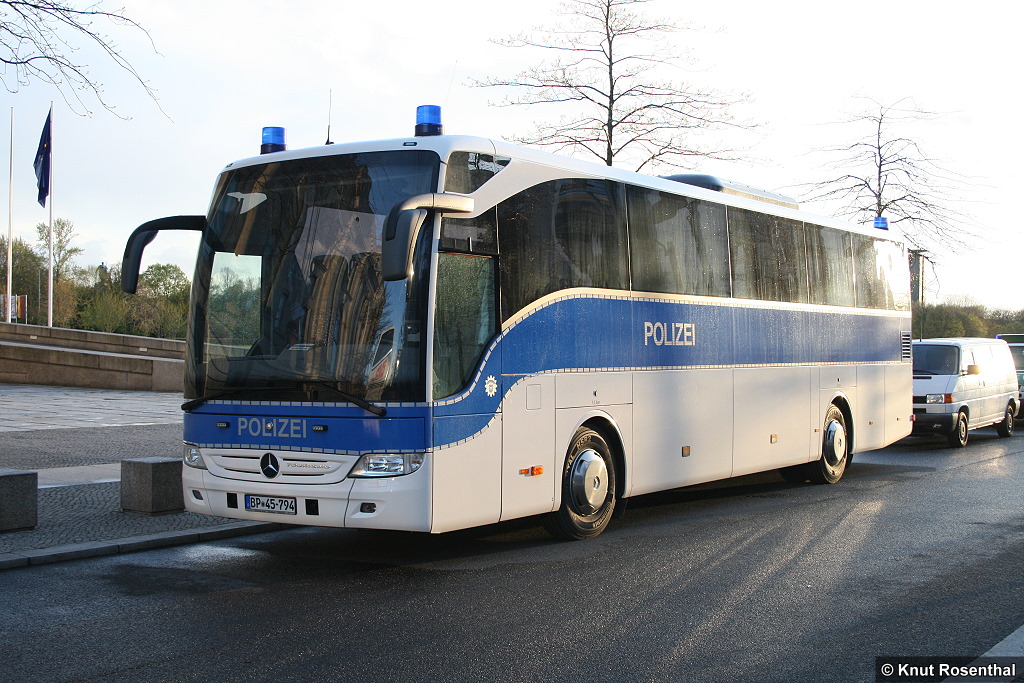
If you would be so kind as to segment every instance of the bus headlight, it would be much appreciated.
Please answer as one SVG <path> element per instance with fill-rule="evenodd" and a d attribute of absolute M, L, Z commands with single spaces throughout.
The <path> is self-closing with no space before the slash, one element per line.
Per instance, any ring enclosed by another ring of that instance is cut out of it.
<path fill-rule="evenodd" d="M 926 404 L 939 404 L 952 403 L 952 394 L 926 394 Z"/>
<path fill-rule="evenodd" d="M 183 461 L 186 466 L 198 469 L 207 469 L 201 453 L 201 449 L 193 444 L 185 443 L 183 453 Z"/>
<path fill-rule="evenodd" d="M 352 477 L 392 477 L 406 475 L 418 470 L 423 463 L 424 455 L 420 453 L 410 453 L 408 454 L 366 454 L 362 455 L 348 475 Z"/>

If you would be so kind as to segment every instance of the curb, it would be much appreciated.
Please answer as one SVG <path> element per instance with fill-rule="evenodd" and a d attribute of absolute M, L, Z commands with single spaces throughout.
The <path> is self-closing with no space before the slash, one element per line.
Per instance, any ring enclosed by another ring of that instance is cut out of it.
<path fill-rule="evenodd" d="M 212 527 L 164 532 L 110 540 L 61 545 L 47 548 L 0 554 L 0 570 L 53 563 L 107 555 L 112 555 L 209 541 L 258 533 L 264 533 L 291 528 L 290 525 L 268 522 L 237 522 Z"/>

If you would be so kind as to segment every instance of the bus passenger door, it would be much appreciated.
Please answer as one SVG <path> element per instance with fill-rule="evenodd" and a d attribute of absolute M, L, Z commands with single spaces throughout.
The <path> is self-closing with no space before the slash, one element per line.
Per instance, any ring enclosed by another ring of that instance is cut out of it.
<path fill-rule="evenodd" d="M 506 384 L 514 381 L 514 386 L 507 392 L 503 407 L 501 520 L 509 519 L 548 512 L 553 509 L 555 488 L 559 481 L 560 469 L 556 460 L 555 427 L 555 377 L 551 374 L 518 378 L 506 376 Z"/>

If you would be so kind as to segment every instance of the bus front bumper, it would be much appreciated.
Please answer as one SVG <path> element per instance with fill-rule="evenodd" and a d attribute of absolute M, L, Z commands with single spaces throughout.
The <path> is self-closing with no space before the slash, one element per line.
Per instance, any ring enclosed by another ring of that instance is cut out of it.
<path fill-rule="evenodd" d="M 338 483 L 317 485 L 236 480 L 215 476 L 207 470 L 183 466 L 182 480 L 185 508 L 191 512 L 233 519 L 326 527 L 379 529 L 430 532 L 431 522 L 429 464 L 425 463 L 417 472 L 405 476 L 378 478 L 347 478 Z M 278 512 L 247 510 L 247 496 L 276 501 L 283 509 Z"/>

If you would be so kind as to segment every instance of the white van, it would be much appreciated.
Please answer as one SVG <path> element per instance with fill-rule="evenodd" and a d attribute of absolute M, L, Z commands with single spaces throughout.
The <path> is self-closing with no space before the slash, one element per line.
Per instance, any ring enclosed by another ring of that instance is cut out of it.
<path fill-rule="evenodd" d="M 1013 434 L 1015 416 L 1020 405 L 1015 367 L 1007 342 L 999 339 L 971 338 L 941 338 L 913 341 L 913 390 L 914 434 L 944 434 L 952 447 L 963 447 L 967 444 L 969 430 L 994 424 L 1000 436 L 1008 437 Z"/>
<path fill-rule="evenodd" d="M 1010 349 L 1016 367 L 1019 396 L 1019 403 L 1024 402 L 1024 334 L 997 334 L 996 338 L 1006 341 Z M 1017 420 L 1024 418 L 1024 411 L 1018 411 Z"/>

